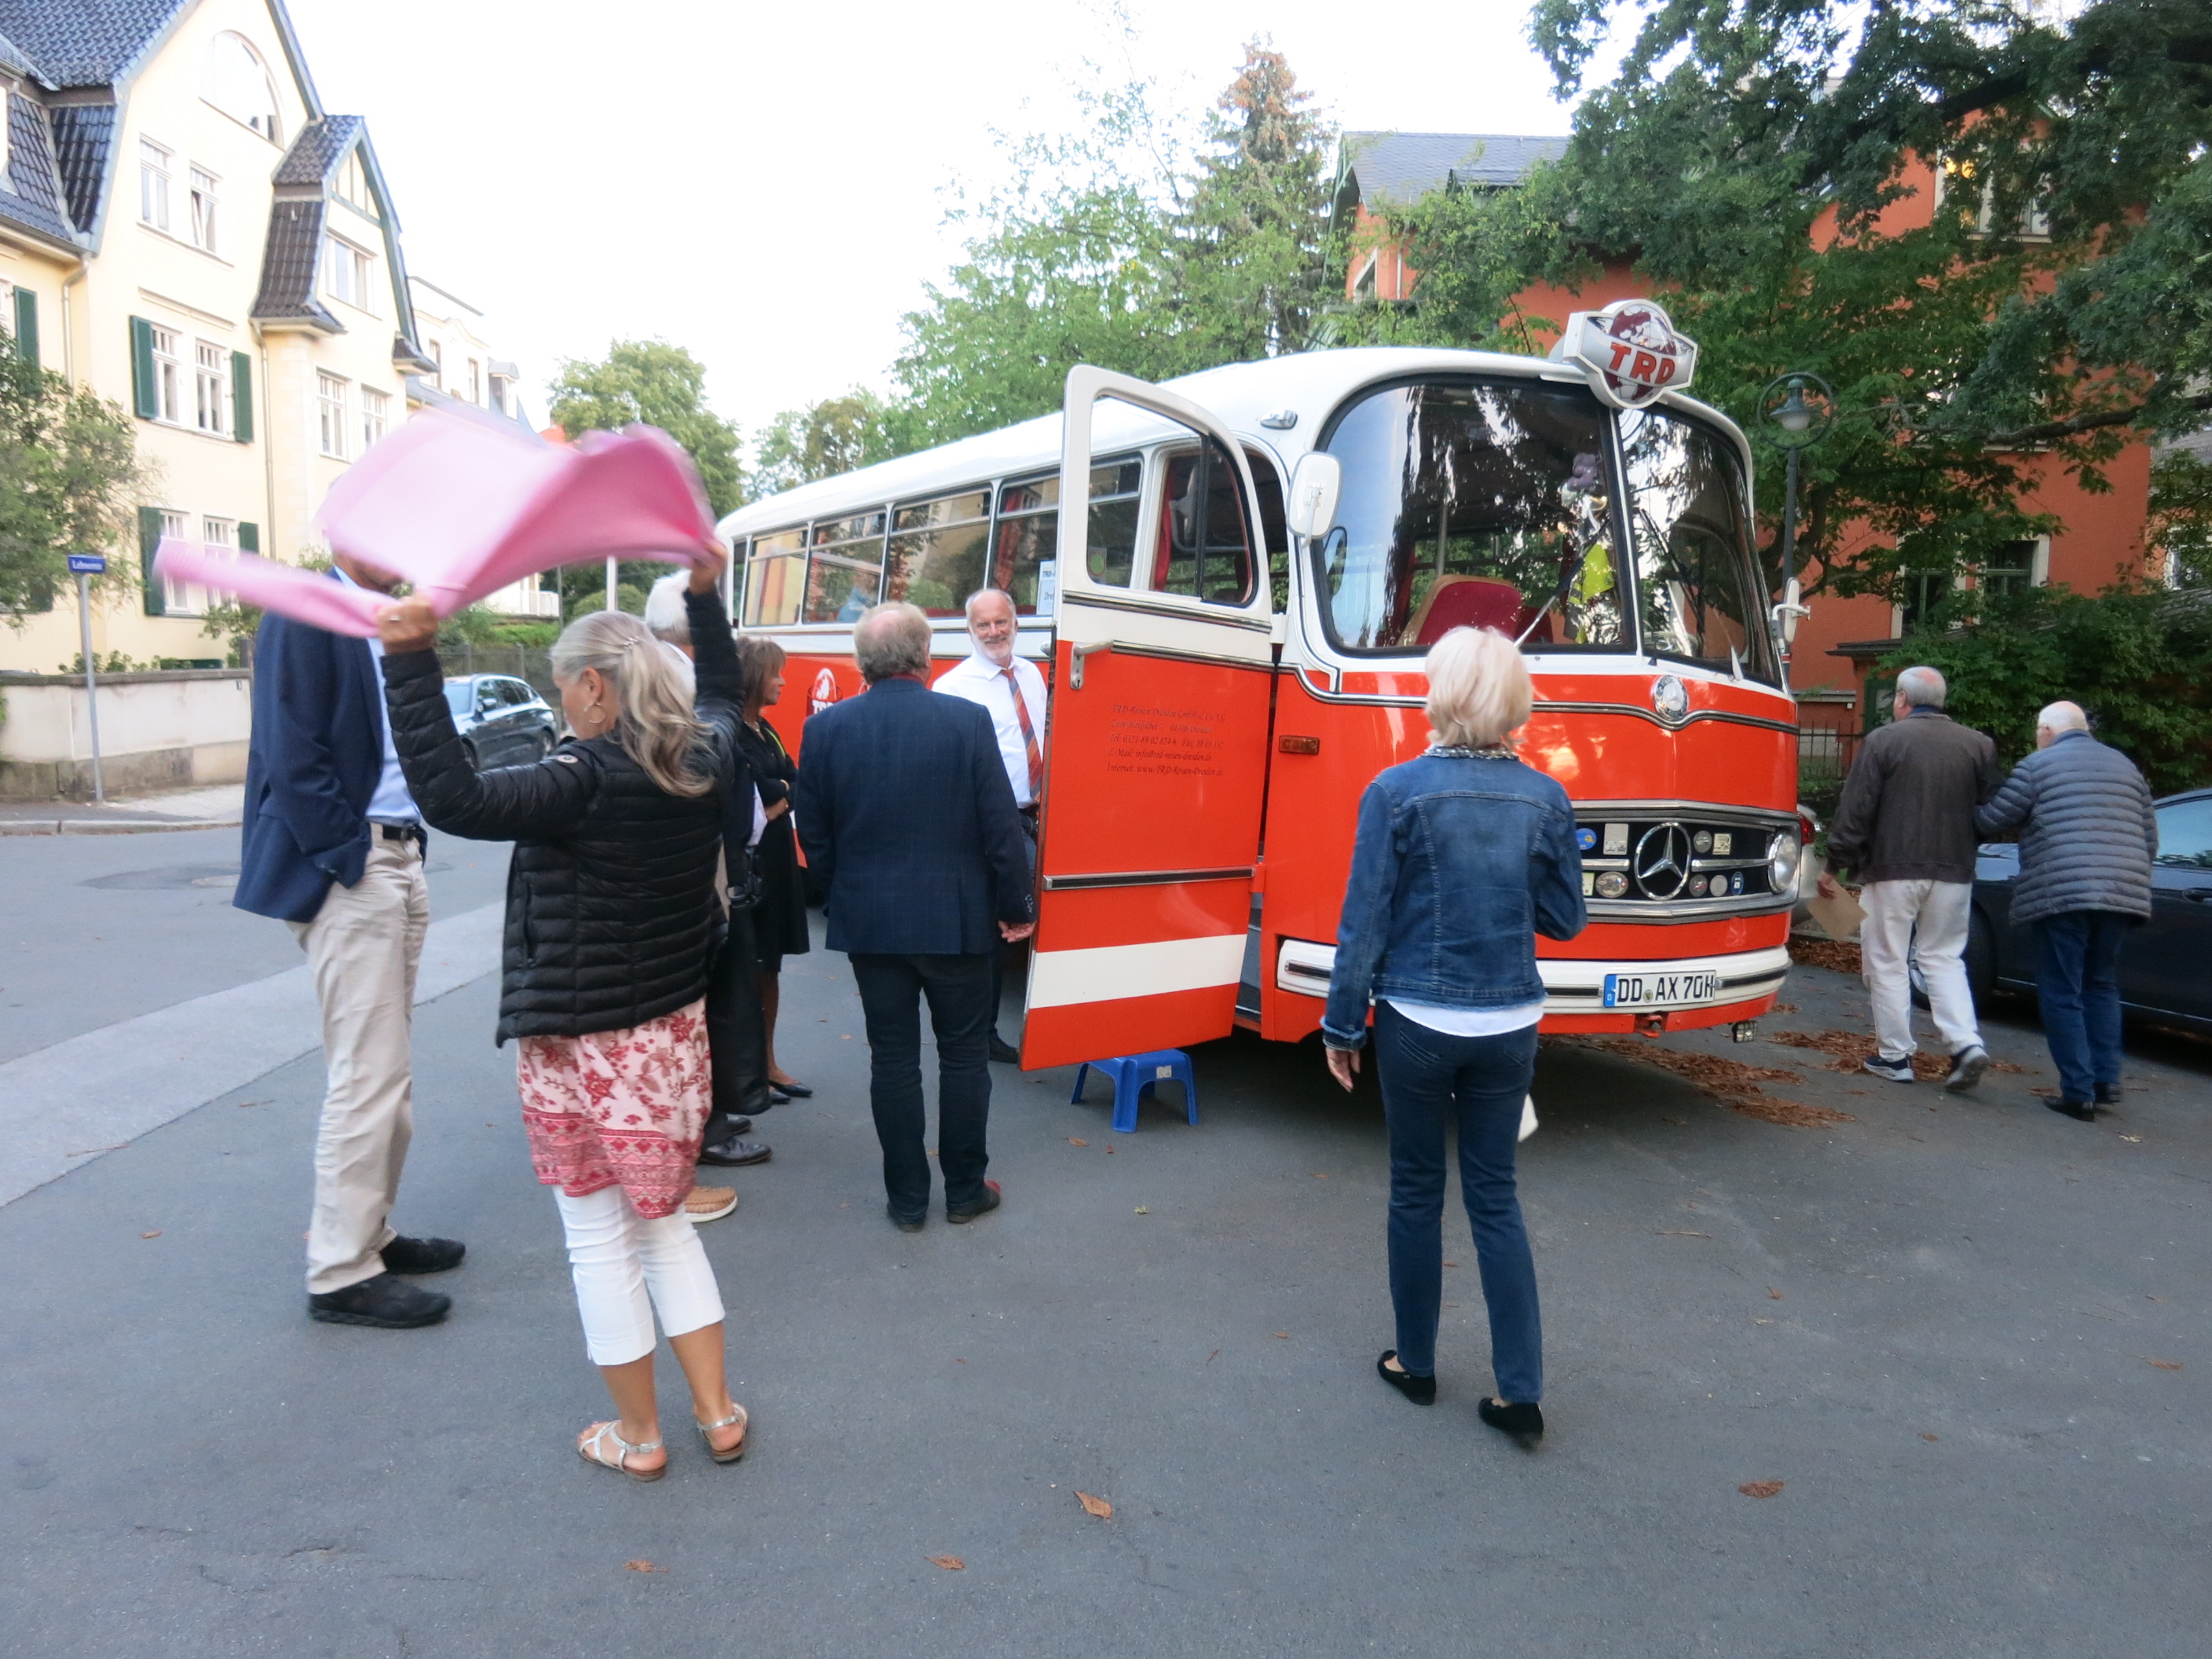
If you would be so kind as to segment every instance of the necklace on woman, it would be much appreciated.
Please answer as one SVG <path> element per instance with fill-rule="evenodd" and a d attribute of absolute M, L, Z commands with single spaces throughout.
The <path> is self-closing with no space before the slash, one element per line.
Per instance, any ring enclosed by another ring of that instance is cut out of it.
<path fill-rule="evenodd" d="M 1516 758 L 1510 744 L 1502 742 L 1480 746 L 1456 744 L 1432 744 L 1425 750 L 1425 757 L 1439 758 L 1505 759 Z"/>

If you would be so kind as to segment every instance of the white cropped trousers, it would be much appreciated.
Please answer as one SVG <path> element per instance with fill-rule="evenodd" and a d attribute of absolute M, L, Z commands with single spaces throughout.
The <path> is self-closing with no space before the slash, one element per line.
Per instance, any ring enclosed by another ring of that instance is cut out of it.
<path fill-rule="evenodd" d="M 693 1224 L 681 1211 L 659 1219 L 640 1217 L 620 1186 L 611 1186 L 580 1198 L 554 1189 L 564 1227 L 576 1295 L 591 1360 L 600 1366 L 621 1365 L 650 1355 L 655 1346 L 655 1312 L 665 1334 L 675 1337 L 723 1321 L 725 1312 L 714 1273 Z"/>

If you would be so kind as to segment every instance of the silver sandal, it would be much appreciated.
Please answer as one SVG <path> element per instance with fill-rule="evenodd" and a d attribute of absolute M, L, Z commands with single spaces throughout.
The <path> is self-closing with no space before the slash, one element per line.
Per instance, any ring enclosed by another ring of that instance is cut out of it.
<path fill-rule="evenodd" d="M 619 1472 L 639 1482 L 651 1482 L 663 1478 L 666 1473 L 666 1462 L 654 1468 L 633 1470 L 628 1467 L 627 1459 L 630 1455 L 641 1455 L 662 1450 L 664 1443 L 659 1440 L 635 1443 L 627 1442 L 618 1434 L 619 1420 L 611 1420 L 596 1425 L 577 1444 L 579 1455 L 590 1463 Z M 604 1455 L 604 1442 L 611 1438 L 617 1452 L 611 1461 Z"/>
<path fill-rule="evenodd" d="M 712 1460 L 723 1464 L 733 1463 L 742 1459 L 749 1444 L 749 1436 L 744 1431 L 749 1422 L 749 1414 L 742 1405 L 731 1401 L 732 1414 L 714 1423 L 706 1424 L 696 1422 Z M 712 1438 L 713 1432 L 733 1425 L 740 1426 L 740 1437 L 733 1447 L 726 1451 L 715 1449 Z"/>

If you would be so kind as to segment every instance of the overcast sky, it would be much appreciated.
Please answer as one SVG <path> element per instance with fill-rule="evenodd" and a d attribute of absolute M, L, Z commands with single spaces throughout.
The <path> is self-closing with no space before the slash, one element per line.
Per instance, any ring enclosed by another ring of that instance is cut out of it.
<path fill-rule="evenodd" d="M 559 358 L 599 356 L 615 337 L 659 337 L 689 348 L 708 365 L 711 401 L 752 434 L 776 411 L 860 383 L 881 386 L 899 343 L 898 321 L 955 251 L 940 228 L 946 182 L 994 175 L 991 131 L 1064 125 L 1066 78 L 1085 58 L 1114 58 L 1123 48 L 1096 7 L 1073 0 L 969 0 L 937 6 L 843 0 L 289 0 L 326 108 L 366 116 L 395 198 L 410 268 L 484 311 L 493 347 L 521 364 L 531 416 L 545 419 L 545 385 Z M 1229 82 L 1246 39 L 1264 27 L 1337 123 L 1347 128 L 1565 134 L 1570 121 L 1525 40 L 1521 0 L 1355 7 L 1333 0 L 1129 0 L 1136 64 L 1172 94 L 1201 105 Z"/>

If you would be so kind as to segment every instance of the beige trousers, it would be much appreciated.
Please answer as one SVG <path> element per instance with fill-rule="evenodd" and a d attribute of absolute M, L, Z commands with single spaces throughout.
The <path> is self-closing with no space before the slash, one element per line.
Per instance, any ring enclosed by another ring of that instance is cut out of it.
<path fill-rule="evenodd" d="M 307 1289 L 312 1295 L 340 1290 L 384 1272 L 380 1251 L 395 1235 L 388 1224 L 411 1134 L 411 1012 L 414 987 L 429 915 L 428 895 L 417 842 L 387 840 L 372 825 L 373 840 L 362 879 L 351 889 L 334 884 L 312 922 L 289 924 L 307 954 L 320 1005 L 328 1081 L 314 1153 L 314 1199 L 307 1248 Z"/>

